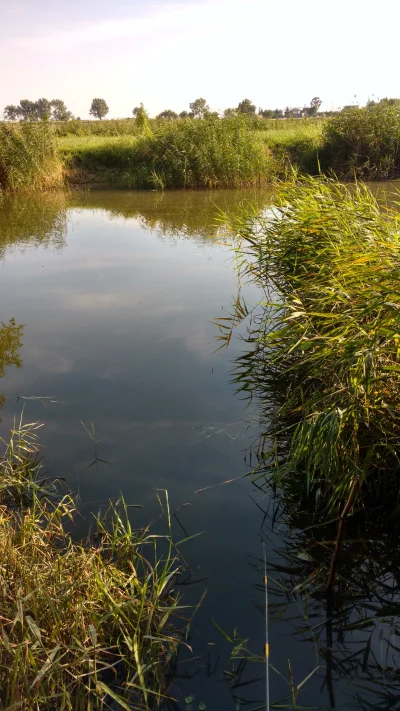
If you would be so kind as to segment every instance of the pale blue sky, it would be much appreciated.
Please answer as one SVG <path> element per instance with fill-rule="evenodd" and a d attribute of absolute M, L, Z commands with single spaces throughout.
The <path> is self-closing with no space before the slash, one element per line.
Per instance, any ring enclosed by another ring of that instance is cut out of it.
<path fill-rule="evenodd" d="M 20 0 L 0 0 L 0 44 L 2 51 L 0 75 L 0 109 L 23 98 L 62 98 L 74 114 L 86 119 L 93 96 L 105 97 L 110 109 L 109 117 L 130 116 L 133 107 L 143 102 L 153 116 L 167 107 L 181 112 L 195 97 L 204 96 L 214 110 L 222 110 L 248 97 L 258 106 L 269 108 L 303 105 L 319 94 L 326 109 L 354 102 L 354 94 L 362 104 L 370 97 L 400 96 L 398 33 L 400 14 L 399 0 L 221 0 Z"/>

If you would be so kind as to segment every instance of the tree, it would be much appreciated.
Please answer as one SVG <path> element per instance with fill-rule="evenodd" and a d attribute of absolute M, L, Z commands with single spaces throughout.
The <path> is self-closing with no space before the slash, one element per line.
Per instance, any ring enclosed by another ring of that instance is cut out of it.
<path fill-rule="evenodd" d="M 203 119 L 205 114 L 211 110 L 209 106 L 204 98 L 199 98 L 189 104 L 189 108 L 190 108 L 194 118 L 198 118 Z"/>
<path fill-rule="evenodd" d="M 136 124 L 139 129 L 144 132 L 149 130 L 148 115 L 144 106 L 142 102 L 138 108 L 137 106 L 136 116 L 135 114 L 136 120 Z"/>
<path fill-rule="evenodd" d="M 184 119 L 189 117 L 189 113 L 186 111 L 182 111 L 181 113 L 180 111 L 179 118 Z"/>
<path fill-rule="evenodd" d="M 20 100 L 20 114 L 23 120 L 28 121 L 33 121 L 38 120 L 39 116 L 38 115 L 38 110 L 37 103 L 26 99 Z"/>
<path fill-rule="evenodd" d="M 52 116 L 53 120 L 58 121 L 67 121 L 72 118 L 72 114 L 67 108 L 64 102 L 60 99 L 55 99 L 51 101 L 52 111 Z"/>
<path fill-rule="evenodd" d="M 232 108 L 228 108 L 224 110 L 224 117 L 226 118 L 230 118 L 237 115 L 237 113 L 236 109 Z"/>
<path fill-rule="evenodd" d="M 45 98 L 40 98 L 35 102 L 37 119 L 43 121 L 48 121 L 51 116 L 51 102 Z"/>
<path fill-rule="evenodd" d="M 322 101 L 319 97 L 315 97 L 310 101 L 310 106 L 307 110 L 309 116 L 316 116 L 320 107 L 322 103 Z"/>
<path fill-rule="evenodd" d="M 172 110 L 168 109 L 160 113 L 157 117 L 158 119 L 173 120 L 178 118 L 178 114 Z"/>
<path fill-rule="evenodd" d="M 106 116 L 109 111 L 109 108 L 105 100 L 100 98 L 93 98 L 89 114 L 100 120 L 101 120 Z"/>
<path fill-rule="evenodd" d="M 245 99 L 239 103 L 237 109 L 238 113 L 249 114 L 255 114 L 256 112 L 256 107 L 249 99 Z"/>
<path fill-rule="evenodd" d="M 258 113 L 258 115 L 263 117 L 264 118 L 269 119 L 274 118 L 275 114 L 276 113 L 272 110 L 264 109 L 260 109 Z"/>
<path fill-rule="evenodd" d="M 139 106 L 135 107 L 132 111 L 133 116 L 136 118 L 139 112 L 141 107 L 140 106 L 138 107 Z"/>
<path fill-rule="evenodd" d="M 7 120 L 14 121 L 18 119 L 21 115 L 21 111 L 20 106 L 11 105 L 7 105 L 4 110 L 4 119 Z"/>

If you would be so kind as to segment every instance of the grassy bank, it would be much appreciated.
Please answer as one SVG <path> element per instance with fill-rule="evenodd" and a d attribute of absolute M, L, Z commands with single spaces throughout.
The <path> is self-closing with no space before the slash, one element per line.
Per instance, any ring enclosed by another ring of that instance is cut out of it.
<path fill-rule="evenodd" d="M 94 141 L 65 142 L 60 148 L 65 162 L 70 171 L 70 179 L 77 182 L 88 175 L 114 185 L 137 188 L 169 188 L 242 187 L 255 185 L 266 182 L 273 161 L 260 136 L 249 127 L 245 121 L 237 119 L 223 121 L 217 120 L 167 122 L 152 133 L 148 131 L 140 136 Z"/>
<path fill-rule="evenodd" d="M 399 216 L 389 208 L 383 207 L 365 186 L 350 187 L 333 181 L 311 178 L 278 189 L 268 215 L 245 214 L 234 224 L 234 230 L 242 239 L 241 261 L 244 275 L 257 283 L 266 293 L 265 303 L 254 316 L 249 333 L 250 350 L 238 361 L 236 376 L 239 387 L 248 395 L 254 394 L 260 401 L 266 419 L 265 446 L 260 469 L 284 489 L 287 482 L 297 481 L 299 496 L 313 496 L 316 506 L 331 511 L 349 511 L 357 497 L 375 497 L 400 470 L 399 410 L 400 392 L 400 279 Z M 221 330 L 229 339 L 231 324 L 221 320 Z M 247 314 L 243 305 L 232 321 Z"/>
<path fill-rule="evenodd" d="M 45 477 L 37 452 L 37 425 L 20 426 L 12 431 L 11 441 L 4 443 L 0 463 L 1 478 L 0 491 L 0 612 L 2 627 L 0 646 L 0 707 L 6 709 L 68 709 L 73 710 L 117 708 L 152 708 L 167 691 L 168 670 L 178 646 L 178 637 L 171 625 L 171 616 L 177 608 L 178 599 L 168 591 L 179 570 L 171 538 L 167 501 L 167 536 L 153 536 L 149 528 L 138 530 L 131 527 L 132 515 L 123 503 L 111 504 L 108 510 L 93 520 L 90 537 L 82 543 L 74 542 L 69 533 L 77 509 L 71 496 L 60 497 L 60 486 Z"/>
<path fill-rule="evenodd" d="M 243 117 L 195 120 L 186 119 L 170 121 L 152 120 L 140 128 L 135 120 L 99 122 L 69 122 L 61 126 L 54 124 L 0 124 L 0 189 L 7 190 L 46 188 L 59 185 L 63 177 L 68 184 L 129 188 L 230 188 L 255 186 L 288 177 L 293 168 L 302 175 L 326 174 L 348 179 L 392 179 L 400 176 L 400 110 L 397 106 L 383 103 L 369 108 L 348 110 L 330 119 L 260 120 Z"/>

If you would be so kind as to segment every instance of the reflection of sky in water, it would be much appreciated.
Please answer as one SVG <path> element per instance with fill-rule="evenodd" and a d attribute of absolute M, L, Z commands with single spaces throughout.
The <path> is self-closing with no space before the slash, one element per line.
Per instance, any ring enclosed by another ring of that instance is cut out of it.
<path fill-rule="evenodd" d="M 231 635 L 235 626 L 254 652 L 261 654 L 264 640 L 263 617 L 253 604 L 262 605 L 262 592 L 254 589 L 262 580 L 256 561 L 261 557 L 260 528 L 264 514 L 256 506 L 266 506 L 269 499 L 246 480 L 194 494 L 195 490 L 246 474 L 245 450 L 257 435 L 256 412 L 236 395 L 230 372 L 232 359 L 243 352 L 244 345 L 235 337 L 228 352 L 217 351 L 216 329 L 210 322 L 232 303 L 237 287 L 232 254 L 227 246 L 206 238 L 216 230 L 211 221 L 217 206 L 234 213 L 242 199 L 251 199 L 251 193 L 169 193 L 165 194 L 99 193 L 71 197 L 67 221 L 57 218 L 61 198 L 44 197 L 42 208 L 37 198 L 31 211 L 35 224 L 33 246 L 29 239 L 29 214 L 21 217 L 20 200 L 10 219 L 0 213 L 0 254 L 5 254 L 0 277 L 0 321 L 12 317 L 24 324 L 23 369 L 9 368 L 0 386 L 9 400 L 3 410 L 2 435 L 21 405 L 16 396 L 53 396 L 59 403 L 25 402 L 26 419 L 45 422 L 41 435 L 49 471 L 63 477 L 95 510 L 103 499 L 123 493 L 128 502 L 145 504 L 138 520 L 147 521 L 158 513 L 155 488 L 168 488 L 172 510 L 188 502 L 179 512 L 180 521 L 189 534 L 204 532 L 183 550 L 197 577 L 208 577 L 202 587 L 187 588 L 187 600 L 197 601 L 206 586 L 208 594 L 193 624 L 194 655 L 205 654 L 208 642 L 216 644 L 211 653 L 222 655 L 218 670 L 209 680 L 206 669 L 182 686 L 182 694 L 193 693 L 213 711 L 233 710 L 235 705 L 220 673 L 228 667 L 228 646 L 211 622 L 211 617 Z M 314 650 L 292 637 L 290 625 L 282 622 L 271 627 L 271 662 L 287 677 L 287 661 L 290 657 L 297 684 L 316 666 Z M 94 422 L 99 439 L 98 455 L 109 463 L 87 468 L 93 458 L 92 445 L 80 422 Z M 263 680 L 239 694 L 252 699 L 254 708 L 263 700 Z M 308 685 L 314 690 L 302 700 L 320 704 L 320 679 L 313 678 Z M 274 677 L 272 698 L 276 699 L 288 692 L 284 682 Z M 248 285 L 243 292 L 251 304 L 256 302 L 259 294 Z M 248 676 L 263 677 L 263 669 L 255 667 Z M 278 544 L 279 522 L 270 545 Z M 54 246 L 49 237 L 53 228 L 58 236 Z M 24 237 L 24 249 L 18 244 L 18 229 Z M 177 523 L 177 538 L 184 536 Z M 107 212 L 104 207 L 115 212 L 110 220 Z"/>

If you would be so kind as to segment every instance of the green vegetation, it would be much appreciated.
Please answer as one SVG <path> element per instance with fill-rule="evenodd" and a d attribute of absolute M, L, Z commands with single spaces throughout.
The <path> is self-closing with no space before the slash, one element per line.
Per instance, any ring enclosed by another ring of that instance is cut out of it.
<path fill-rule="evenodd" d="M 238 361 L 236 376 L 241 390 L 260 399 L 266 420 L 265 441 L 270 443 L 262 455 L 262 472 L 282 488 L 297 482 L 298 498 L 312 496 L 318 508 L 347 514 L 357 498 L 375 497 L 399 471 L 400 327 L 399 320 L 400 296 L 399 215 L 388 207 L 382 206 L 365 186 L 348 187 L 334 181 L 310 178 L 279 188 L 268 215 L 245 214 L 232 227 L 242 239 L 242 271 L 266 291 L 266 302 L 254 318 L 250 336 L 251 349 Z M 230 338 L 231 324 L 224 319 L 220 324 L 223 339 Z M 232 323 L 247 315 L 246 307 L 238 303 Z"/>
<path fill-rule="evenodd" d="M 347 110 L 330 120 L 326 125 L 324 131 L 322 152 L 321 157 L 323 170 L 329 170 L 345 178 L 352 179 L 356 178 L 369 180 L 394 178 L 400 176 L 400 103 L 383 102 L 365 107 Z"/>
<path fill-rule="evenodd" d="M 284 178 L 294 169 L 304 175 L 332 174 L 344 178 L 390 179 L 400 176 L 400 103 L 385 101 L 365 107 L 349 109 L 332 118 L 265 119 L 253 112 L 254 105 L 245 100 L 223 120 L 211 113 L 203 98 L 191 103 L 192 113 L 180 119 L 169 109 L 150 120 L 143 105 L 134 109 L 135 119 L 100 121 L 56 121 L 45 124 L 26 121 L 16 125 L 0 124 L 0 187 L 6 189 L 55 187 L 61 183 L 63 161 L 68 181 L 74 184 L 84 184 L 134 188 L 161 188 L 242 187 Z M 104 112 L 107 108 L 99 104 L 99 111 Z M 58 109 L 62 116 L 63 109 L 61 105 Z"/>
<path fill-rule="evenodd" d="M 88 174 L 107 183 L 127 187 L 162 188 L 238 187 L 255 185 L 266 181 L 273 162 L 266 148 L 259 137 L 243 119 L 235 119 L 223 121 L 211 119 L 206 120 L 163 122 L 153 133 L 143 131 L 144 135 L 135 139 L 128 137 L 106 141 L 93 147 L 89 143 L 80 145 L 79 150 L 65 149 L 63 155 L 70 172 L 70 180 L 80 182 L 79 171 L 84 171 L 84 181 Z"/>
<path fill-rule="evenodd" d="M 72 115 L 65 105 L 64 101 L 57 99 L 50 101 L 42 97 L 36 101 L 32 101 L 25 99 L 21 100 L 18 105 L 9 105 L 4 108 L 4 116 L 6 120 L 13 121 L 20 119 L 24 121 L 47 121 L 51 120 L 58 121 L 67 121 L 71 119 Z"/>
<path fill-rule="evenodd" d="M 106 116 L 109 111 L 109 108 L 105 100 L 101 98 L 95 98 L 92 100 L 91 107 L 89 113 L 95 118 L 102 120 Z"/>
<path fill-rule="evenodd" d="M 62 166 L 55 139 L 47 125 L 42 125 L 23 123 L 16 126 L 4 124 L 0 125 L 0 191 L 9 191 L 53 188 L 62 184 Z"/>
<path fill-rule="evenodd" d="M 165 514 L 168 528 L 167 536 L 153 535 L 148 528 L 141 530 L 132 527 L 132 515 L 123 501 L 111 505 L 108 510 L 94 519 L 91 535 L 84 543 L 73 542 L 69 532 L 77 508 L 70 494 L 61 498 L 59 486 L 45 477 L 37 450 L 37 425 L 19 425 L 12 430 L 10 442 L 2 442 L 0 501 L 0 609 L 2 628 L 0 647 L 0 706 L 9 709 L 29 709 L 104 710 L 111 707 L 150 709 L 167 693 L 166 678 L 178 646 L 179 638 L 172 625 L 171 618 L 179 602 L 170 590 L 180 568 L 172 542 L 167 497 Z"/>
<path fill-rule="evenodd" d="M 75 119 L 67 122 L 54 122 L 51 127 L 56 137 L 103 137 L 113 137 L 129 135 L 137 135 L 138 132 L 136 122 L 134 118 L 128 119 L 108 119 L 100 121 L 90 120 L 87 121 Z"/>

